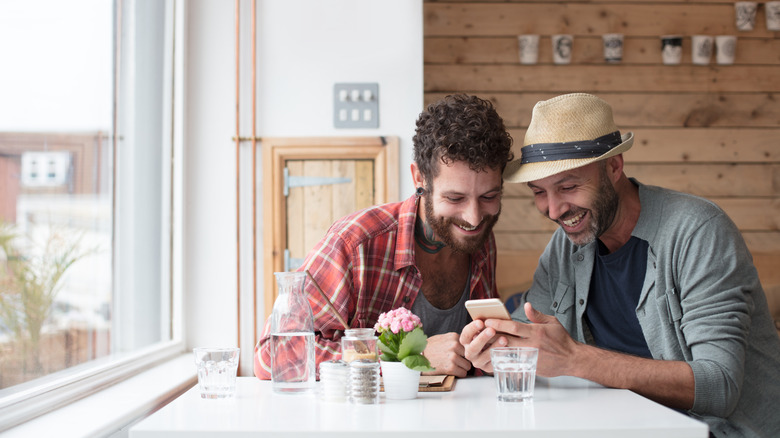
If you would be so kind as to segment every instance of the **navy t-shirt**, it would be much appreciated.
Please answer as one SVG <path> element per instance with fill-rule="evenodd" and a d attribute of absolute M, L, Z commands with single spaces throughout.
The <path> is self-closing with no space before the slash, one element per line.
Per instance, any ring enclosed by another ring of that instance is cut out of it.
<path fill-rule="evenodd" d="M 627 243 L 613 253 L 609 254 L 606 247 L 598 240 L 599 249 L 594 265 L 587 305 L 586 314 L 592 334 L 597 345 L 603 348 L 649 358 L 652 357 L 641 329 L 636 313 L 636 309 L 644 280 L 646 271 L 648 243 L 632 235 Z"/>

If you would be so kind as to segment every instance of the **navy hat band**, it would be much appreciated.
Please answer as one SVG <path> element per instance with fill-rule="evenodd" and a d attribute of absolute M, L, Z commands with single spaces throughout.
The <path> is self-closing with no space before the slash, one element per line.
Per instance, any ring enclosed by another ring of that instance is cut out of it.
<path fill-rule="evenodd" d="M 619 130 L 592 140 L 578 141 L 555 143 L 541 143 L 528 145 L 521 148 L 521 164 L 549 161 L 553 161 L 569 159 L 575 159 L 592 158 L 600 156 L 608 152 L 622 143 L 622 138 Z"/>

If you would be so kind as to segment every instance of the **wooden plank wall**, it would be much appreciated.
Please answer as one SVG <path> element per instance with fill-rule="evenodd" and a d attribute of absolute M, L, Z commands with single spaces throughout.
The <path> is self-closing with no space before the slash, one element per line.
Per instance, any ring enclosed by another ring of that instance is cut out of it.
<path fill-rule="evenodd" d="M 626 173 L 648 184 L 659 185 L 704 196 L 720 204 L 740 227 L 757 263 L 766 290 L 780 285 L 780 81 L 780 34 L 766 30 L 764 7 L 760 2 L 754 31 L 737 31 L 735 24 L 734 2 L 722 0 L 664 0 L 548 2 L 542 1 L 431 1 L 424 2 L 424 84 L 426 104 L 454 91 L 475 94 L 493 101 L 511 131 L 519 149 L 535 102 L 572 91 L 597 94 L 612 104 L 618 127 L 635 132 L 635 146 L 625 154 Z M 539 256 L 556 225 L 543 218 L 534 208 L 527 188 L 509 183 L 505 189 L 504 209 L 496 231 L 499 248 L 499 280 L 505 289 L 516 289 L 528 284 Z M 708 67 L 691 64 L 691 34 L 738 36 L 735 65 L 717 66 L 714 58 Z M 660 35 L 680 34 L 684 36 L 682 64 L 670 67 L 661 63 Z M 538 65 L 519 64 L 517 34 L 541 34 Z M 574 35 L 572 64 L 553 65 L 550 36 L 564 33 Z M 624 33 L 624 57 L 618 65 L 603 62 L 601 34 Z"/>

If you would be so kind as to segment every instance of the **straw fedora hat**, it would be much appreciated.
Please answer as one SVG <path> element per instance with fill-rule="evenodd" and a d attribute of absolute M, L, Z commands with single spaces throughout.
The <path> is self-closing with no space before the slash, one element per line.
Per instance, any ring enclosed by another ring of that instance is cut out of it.
<path fill-rule="evenodd" d="M 519 183 L 539 180 L 558 173 L 587 165 L 627 151 L 633 145 L 633 133 L 629 132 L 622 136 L 614 122 L 611 106 L 603 100 L 593 95 L 582 93 L 576 93 L 559 96 L 545 101 L 538 102 L 533 109 L 531 121 L 526 133 L 520 157 L 507 164 L 503 176 L 505 181 Z"/>

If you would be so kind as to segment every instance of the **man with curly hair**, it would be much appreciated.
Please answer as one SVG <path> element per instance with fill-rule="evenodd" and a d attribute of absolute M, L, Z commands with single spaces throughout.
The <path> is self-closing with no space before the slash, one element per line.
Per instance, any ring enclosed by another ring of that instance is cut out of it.
<path fill-rule="evenodd" d="M 513 157 L 511 150 L 512 139 L 491 103 L 475 96 L 451 95 L 429 106 L 418 118 L 414 146 L 414 160 L 410 172 L 418 190 L 405 201 L 371 207 L 354 213 L 335 222 L 320 242 L 310 251 L 301 269 L 311 273 L 350 328 L 373 328 L 381 313 L 400 307 L 409 309 L 421 318 L 424 331 L 430 337 L 424 353 L 435 369 L 434 373 L 464 377 L 471 368 L 459 339 L 461 329 L 471 320 L 464 306 L 465 300 L 498 297 L 495 279 L 496 247 L 492 229 L 500 214 L 504 168 Z M 304 286 L 315 317 L 316 363 L 341 358 L 340 340 L 345 328 L 310 281 Z M 270 379 L 270 325 L 268 321 L 255 351 L 255 375 L 261 379 Z"/>

